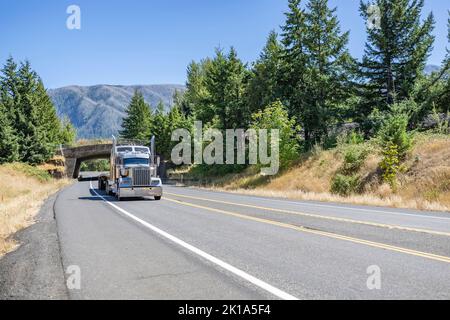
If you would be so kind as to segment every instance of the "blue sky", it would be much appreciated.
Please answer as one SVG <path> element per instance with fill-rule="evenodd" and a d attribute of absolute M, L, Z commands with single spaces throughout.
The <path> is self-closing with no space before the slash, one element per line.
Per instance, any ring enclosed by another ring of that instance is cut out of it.
<path fill-rule="evenodd" d="M 41 75 L 47 87 L 52 88 L 68 85 L 119 84 L 163 84 L 172 83 L 181 84 L 185 82 L 187 64 L 192 60 L 197 60 L 214 54 L 214 48 L 234 46 L 244 61 L 251 62 L 257 58 L 270 30 L 278 30 L 284 21 L 284 13 L 287 7 L 287 0 L 116 0 L 0 0 L 0 64 L 11 54 L 17 60 L 29 59 L 37 72 Z M 330 5 L 337 6 L 342 29 L 351 31 L 349 48 L 356 58 L 362 55 L 365 36 L 364 22 L 358 12 L 359 0 L 330 0 Z M 450 7 L 450 0 L 426 0 L 425 12 L 433 11 L 437 22 L 435 32 L 436 37 L 435 48 L 429 62 L 433 64 L 441 64 L 447 44 L 447 12 Z M 75 4 L 81 7 L 81 30 L 70 30 L 66 28 L 67 6 Z"/>

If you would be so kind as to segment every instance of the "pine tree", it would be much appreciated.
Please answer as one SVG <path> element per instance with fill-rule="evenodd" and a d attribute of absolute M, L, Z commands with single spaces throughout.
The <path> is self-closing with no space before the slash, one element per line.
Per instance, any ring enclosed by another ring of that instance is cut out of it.
<path fill-rule="evenodd" d="M 336 122 L 343 120 L 342 105 L 347 103 L 352 94 L 353 82 L 353 70 L 356 63 L 350 55 L 347 48 L 349 36 L 349 32 L 341 33 L 339 22 L 336 15 L 336 8 L 330 10 L 327 0 L 310 0 L 307 6 L 306 23 L 308 31 L 305 40 L 308 55 L 307 86 L 305 106 L 305 125 L 308 124 L 313 137 L 316 141 L 327 135 L 329 127 L 336 125 Z"/>
<path fill-rule="evenodd" d="M 290 112 L 291 116 L 295 116 L 304 130 L 305 142 L 307 148 L 327 137 L 329 127 L 342 120 L 343 114 L 341 108 L 352 95 L 352 84 L 354 61 L 347 50 L 348 38 L 348 32 L 342 33 L 335 13 L 336 9 L 329 9 L 327 0 L 310 0 L 305 10 L 301 8 L 300 0 L 290 0 L 286 23 L 283 27 L 283 43 L 285 47 L 283 55 L 283 77 L 280 77 L 284 95 L 284 100 Z"/>
<path fill-rule="evenodd" d="M 17 137 L 12 127 L 11 126 L 6 109 L 0 99 L 0 164 L 17 161 L 19 158 L 19 146 L 17 141 Z"/>
<path fill-rule="evenodd" d="M 46 90 L 42 81 L 33 69 L 28 61 L 21 63 L 19 68 L 12 58 L 9 58 L 1 72 L 0 82 L 1 92 L 1 101 L 7 117 L 6 121 L 10 124 L 11 130 L 16 137 L 19 148 L 19 156 L 18 160 L 32 164 L 36 164 L 44 162 L 52 157 L 58 144 L 61 143 L 61 123 L 56 113 L 56 110 Z"/>
<path fill-rule="evenodd" d="M 76 136 L 76 130 L 71 122 L 68 117 L 64 117 L 61 123 L 60 139 L 60 143 L 66 145 L 71 145 L 75 142 Z"/>
<path fill-rule="evenodd" d="M 198 63 L 192 61 L 187 69 L 187 78 L 186 87 L 187 89 L 184 95 L 184 98 L 188 109 L 195 119 L 205 122 L 207 122 L 215 116 L 211 106 L 207 102 L 208 93 L 205 81 L 206 71 L 211 65 L 211 59 L 205 59 Z"/>
<path fill-rule="evenodd" d="M 434 17 L 430 13 L 425 20 L 421 22 L 421 15 L 425 0 L 376 0 L 374 3 L 380 11 L 380 26 L 367 26 L 368 39 L 366 43 L 365 53 L 361 65 L 361 74 L 364 80 L 364 100 L 361 106 L 359 118 L 364 119 L 375 108 L 382 110 L 389 110 L 389 105 L 409 98 L 413 91 L 416 81 L 423 72 L 435 38 L 431 33 L 434 27 Z M 367 20 L 372 18 L 368 3 L 362 1 L 360 5 L 361 15 Z"/>
<path fill-rule="evenodd" d="M 441 112 L 450 113 L 450 46 L 447 50 L 447 54 L 443 64 L 442 71 L 441 70 L 442 78 L 441 76 L 442 82 L 442 89 L 439 93 L 437 99 L 437 103 Z M 450 11 L 449 9 L 448 30 L 448 41 L 450 44 Z"/>
<path fill-rule="evenodd" d="M 295 116 L 299 120 L 301 119 L 303 99 L 304 99 L 305 79 L 307 56 L 305 52 L 305 36 L 307 31 L 307 27 L 305 22 L 306 18 L 305 12 L 301 7 L 301 0 L 288 0 L 289 11 L 285 13 L 286 19 L 285 23 L 282 27 L 282 35 L 281 33 L 283 47 L 281 71 L 279 79 L 284 102 L 291 116 Z M 308 129 L 304 129 L 307 140 L 310 135 Z"/>
<path fill-rule="evenodd" d="M 263 109 L 270 104 L 281 98 L 279 82 L 279 77 L 281 69 L 281 56 L 283 48 L 281 44 L 278 41 L 278 34 L 273 30 L 269 35 L 265 46 L 262 51 L 259 60 L 254 65 L 252 69 L 252 73 L 246 93 L 247 99 L 247 103 L 251 112 L 253 113 Z"/>
<path fill-rule="evenodd" d="M 446 113 L 450 112 L 450 48 L 447 48 L 447 53 L 440 70 L 429 75 L 424 74 L 417 79 L 415 89 L 412 96 L 414 100 L 418 104 L 418 108 L 414 113 L 410 120 L 410 125 L 416 126 L 422 121 L 424 117 L 436 112 L 441 113 Z M 448 20 L 448 33 L 447 37 L 450 44 L 450 17 Z"/>
<path fill-rule="evenodd" d="M 182 92 L 176 89 L 173 95 L 173 105 L 178 107 L 180 111 L 185 116 L 191 116 L 193 112 L 191 106 L 187 101 L 185 93 Z"/>
<path fill-rule="evenodd" d="M 122 125 L 122 129 L 120 132 L 120 137 L 127 139 L 148 140 L 150 134 L 152 122 L 152 115 L 150 107 L 144 100 L 142 93 L 136 90 L 133 96 L 129 105 L 126 110 L 126 116 L 123 120 Z"/>
<path fill-rule="evenodd" d="M 38 164 L 44 162 L 53 156 L 59 141 L 59 132 L 60 128 L 59 121 L 46 123 L 50 121 L 49 114 L 55 113 L 54 107 L 47 94 L 38 75 L 31 68 L 30 62 L 22 63 L 18 71 L 19 84 L 20 102 L 16 107 L 16 129 L 19 136 L 21 161 L 33 164 Z M 53 125 L 57 125 L 57 129 L 48 129 Z"/>
<path fill-rule="evenodd" d="M 169 152 L 171 136 L 168 131 L 169 131 L 168 126 L 169 128 L 168 118 L 166 114 L 165 109 L 164 102 L 160 101 L 157 106 L 154 115 L 152 119 L 151 132 L 150 136 L 156 136 L 156 152 L 161 155 L 165 156 L 170 155 L 170 150 Z"/>
<path fill-rule="evenodd" d="M 1 71 L 0 74 L 1 100 L 5 109 L 10 122 L 14 129 L 16 129 L 16 123 L 19 113 L 17 107 L 21 101 L 21 97 L 19 91 L 19 82 L 18 73 L 17 69 L 18 67 L 16 63 L 12 57 L 9 57 Z"/>
<path fill-rule="evenodd" d="M 15 120 L 15 102 L 20 100 L 17 88 L 18 79 L 17 78 L 17 65 L 10 56 L 0 73 L 0 163 L 19 161 L 19 152 L 18 137 L 13 125 L 13 121 Z"/>
<path fill-rule="evenodd" d="M 37 84 L 35 93 L 36 97 L 36 107 L 34 111 L 36 114 L 36 125 L 38 129 L 42 134 L 45 138 L 46 142 L 52 145 L 58 145 L 61 141 L 61 132 L 62 128 L 60 119 L 58 118 L 57 113 L 52 101 L 47 92 L 41 79 L 37 79 Z M 68 120 L 66 118 L 66 123 Z"/>
<path fill-rule="evenodd" d="M 221 49 L 216 49 L 216 55 L 206 70 L 205 79 L 205 83 L 207 91 L 206 103 L 210 111 L 210 119 L 207 119 L 211 124 L 215 117 L 220 129 L 245 128 L 249 125 L 251 113 L 248 107 L 244 102 L 244 98 L 245 86 L 248 79 L 248 71 L 242 61 L 237 56 L 237 51 L 232 47 L 230 51 L 226 56 Z"/>
<path fill-rule="evenodd" d="M 158 151 L 162 151 L 160 153 L 165 159 L 169 159 L 171 155 L 172 148 L 180 142 L 172 142 L 171 139 L 172 133 L 177 129 L 185 129 L 191 131 L 191 126 L 189 120 L 185 116 L 178 105 L 175 104 L 171 109 L 167 115 L 164 128 L 164 132 L 161 137 L 158 137 L 157 141 L 162 139 L 165 140 L 160 143 L 161 147 L 162 145 L 162 150 L 158 149 Z"/>

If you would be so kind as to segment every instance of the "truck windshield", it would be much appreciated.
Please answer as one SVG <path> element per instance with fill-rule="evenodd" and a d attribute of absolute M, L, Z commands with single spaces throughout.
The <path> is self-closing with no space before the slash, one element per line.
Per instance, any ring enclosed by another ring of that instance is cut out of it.
<path fill-rule="evenodd" d="M 149 163 L 148 159 L 142 158 L 127 158 L 125 159 L 124 160 L 124 164 L 125 166 L 130 165 L 148 165 Z"/>

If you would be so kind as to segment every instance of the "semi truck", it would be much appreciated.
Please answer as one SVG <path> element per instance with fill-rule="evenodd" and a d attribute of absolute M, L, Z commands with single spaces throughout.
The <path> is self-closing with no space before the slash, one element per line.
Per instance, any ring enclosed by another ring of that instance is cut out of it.
<path fill-rule="evenodd" d="M 126 198 L 137 197 L 154 197 L 155 200 L 161 200 L 163 192 L 161 179 L 158 176 L 159 157 L 156 157 L 155 150 L 155 137 L 152 137 L 149 147 L 140 142 L 128 140 L 119 140 L 113 136 L 110 160 L 110 170 L 109 175 L 103 175 L 98 178 L 98 189 L 105 190 L 108 194 L 113 195 L 120 201 Z"/>

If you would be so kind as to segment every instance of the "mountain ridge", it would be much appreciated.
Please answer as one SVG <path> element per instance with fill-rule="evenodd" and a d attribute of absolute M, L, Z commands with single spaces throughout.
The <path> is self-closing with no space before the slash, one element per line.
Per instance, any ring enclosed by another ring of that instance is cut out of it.
<path fill-rule="evenodd" d="M 133 85 L 111 85 L 99 84 L 97 85 L 88 86 L 72 85 L 48 90 L 49 95 L 55 105 L 58 115 L 62 118 L 67 116 L 77 129 L 77 138 L 108 138 L 113 134 L 117 134 L 121 127 L 122 120 L 125 115 L 125 111 L 133 95 L 135 90 L 141 91 L 145 100 L 151 107 L 154 110 L 159 102 L 162 101 L 167 111 L 173 104 L 173 96 L 176 91 L 184 92 L 186 86 L 173 84 Z"/>

